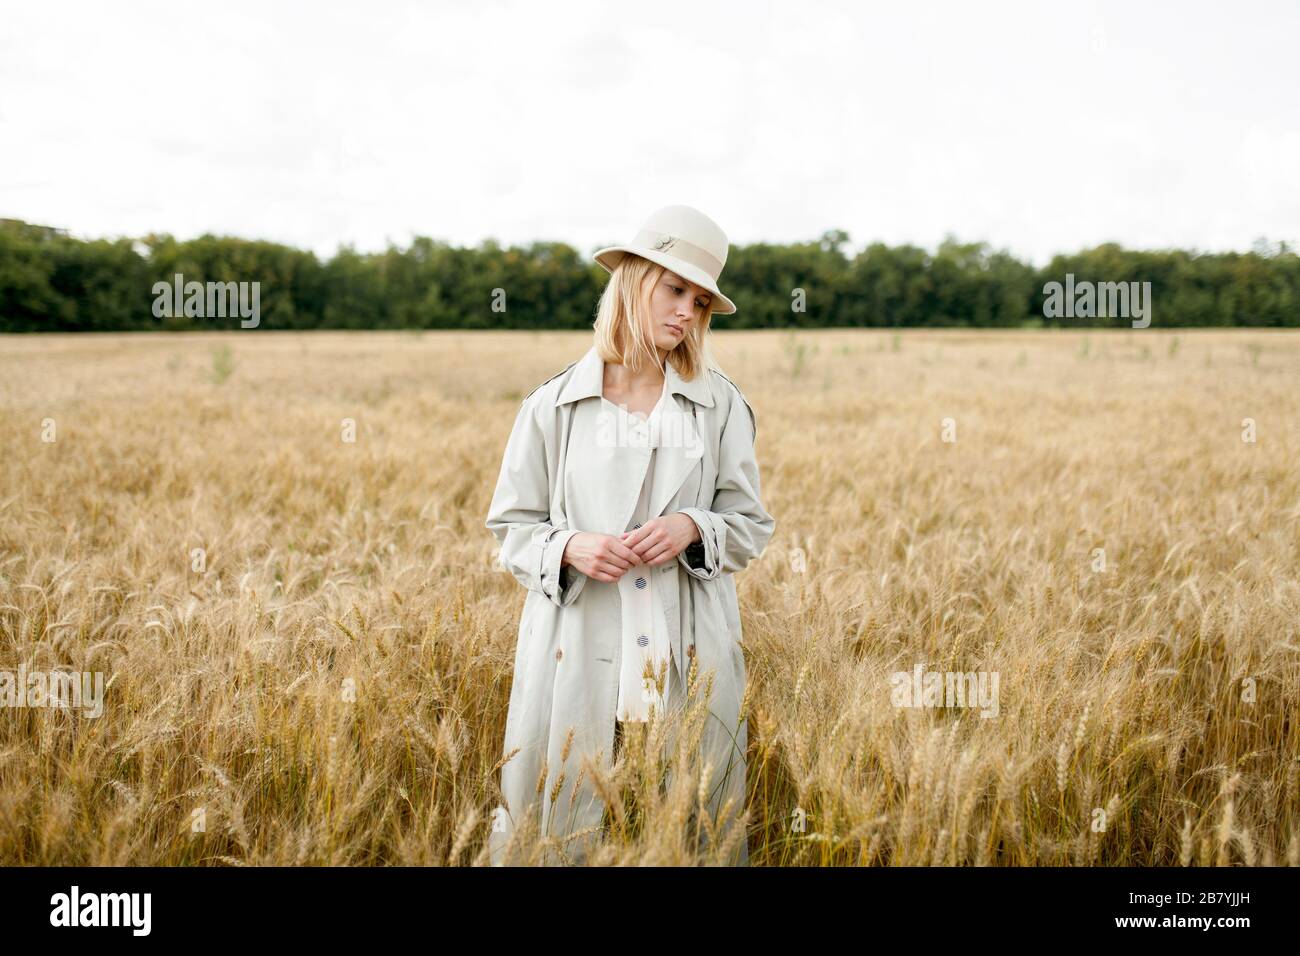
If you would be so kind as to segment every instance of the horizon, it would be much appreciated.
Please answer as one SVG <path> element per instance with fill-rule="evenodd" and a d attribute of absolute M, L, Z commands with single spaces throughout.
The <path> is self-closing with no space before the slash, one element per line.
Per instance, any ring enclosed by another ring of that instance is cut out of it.
<path fill-rule="evenodd" d="M 402 244 L 393 244 L 373 249 L 360 249 L 346 241 L 324 256 L 312 248 L 295 246 L 262 236 L 215 233 L 180 236 L 159 231 L 137 235 L 117 234 L 81 235 L 65 227 L 0 216 L 0 222 L 12 222 L 37 228 L 54 230 L 69 238 L 84 242 L 129 240 L 138 245 L 151 236 L 169 237 L 178 243 L 187 243 L 207 238 L 282 245 L 314 254 L 319 260 L 327 261 L 347 249 L 359 255 L 381 255 L 391 250 L 407 251 L 416 240 L 425 239 L 460 250 L 481 250 L 489 243 L 495 242 L 500 250 L 524 249 L 533 244 L 565 244 L 587 258 L 597 249 L 618 243 L 619 240 L 600 241 L 587 250 L 561 239 L 542 238 L 507 244 L 491 236 L 484 237 L 475 244 L 458 244 L 434 235 L 414 234 Z M 1006 253 L 1037 269 L 1046 268 L 1055 257 L 1073 257 L 1107 246 L 1114 246 L 1126 252 L 1157 254 L 1182 252 L 1194 257 L 1221 255 L 1258 255 L 1266 257 L 1286 254 L 1299 255 L 1297 245 L 1286 239 L 1275 240 L 1265 236 L 1256 237 L 1250 248 L 1204 249 L 1189 247 L 1169 247 L 1153 248 L 1129 246 L 1114 240 L 1105 240 L 1091 246 L 1056 251 L 1041 262 L 1017 255 L 1013 250 L 993 245 L 986 240 L 970 239 L 950 235 L 929 246 L 910 243 L 891 244 L 878 240 L 856 241 L 851 238 L 840 249 L 849 260 L 873 245 L 882 244 L 891 248 L 914 247 L 933 257 L 945 241 L 952 241 L 960 245 L 984 245 L 990 254 Z M 731 243 L 731 248 L 755 246 L 787 246 L 818 243 L 819 237 L 778 243 L 766 239 L 745 244 Z M 1270 248 L 1260 249 L 1260 242 L 1266 242 Z"/>

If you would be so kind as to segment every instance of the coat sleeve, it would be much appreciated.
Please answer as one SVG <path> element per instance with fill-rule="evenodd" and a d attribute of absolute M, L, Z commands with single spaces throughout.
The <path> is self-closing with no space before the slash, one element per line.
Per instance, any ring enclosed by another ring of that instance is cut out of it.
<path fill-rule="evenodd" d="M 568 541 L 578 531 L 551 524 L 550 512 L 550 460 L 543 430 L 537 416 L 537 406 L 525 400 L 518 414 L 507 443 L 499 476 L 485 525 L 500 542 L 500 561 L 526 589 L 538 592 L 561 608 L 574 602 L 588 577 L 572 566 L 561 567 L 561 560 Z"/>
<path fill-rule="evenodd" d="M 682 509 L 699 527 L 702 539 L 682 551 L 677 558 L 688 573 L 701 580 L 712 580 L 721 574 L 741 571 L 763 551 L 775 528 L 775 520 L 765 509 L 761 501 L 759 473 L 755 452 L 756 421 L 751 408 L 737 388 L 728 383 L 731 401 L 720 439 L 718 477 L 710 509 L 690 508 Z"/>

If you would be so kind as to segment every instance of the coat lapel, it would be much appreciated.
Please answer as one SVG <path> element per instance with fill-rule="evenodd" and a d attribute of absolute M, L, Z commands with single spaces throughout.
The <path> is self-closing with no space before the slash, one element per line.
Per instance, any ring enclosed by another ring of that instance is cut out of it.
<path fill-rule="evenodd" d="M 603 393 L 604 363 L 593 345 L 584 356 L 573 367 L 573 371 L 568 380 L 557 396 L 554 403 L 557 407 L 570 402 L 592 397 L 600 397 Z M 666 387 L 670 395 L 681 394 L 698 405 L 711 408 L 714 403 L 708 380 L 709 370 L 703 369 L 690 380 L 683 379 L 671 363 L 666 363 L 665 373 Z"/>
<path fill-rule="evenodd" d="M 665 371 L 668 399 L 659 423 L 660 444 L 657 450 L 650 508 L 651 516 L 661 516 L 675 497 L 688 476 L 708 453 L 693 404 L 712 407 L 714 403 L 705 377 L 711 374 L 705 369 L 689 382 L 683 379 L 669 362 Z M 677 395 L 685 396 L 687 401 L 678 400 Z"/>
<path fill-rule="evenodd" d="M 660 443 L 657 451 L 649 511 L 652 517 L 661 516 L 703 456 L 709 454 L 692 404 L 710 408 L 715 404 L 708 381 L 710 372 L 704 368 L 690 381 L 683 379 L 671 363 L 665 363 L 665 386 L 668 400 L 661 410 L 659 425 Z M 604 363 L 593 345 L 575 366 L 573 372 L 555 399 L 556 406 L 578 401 L 575 413 L 586 421 L 579 421 L 579 434 L 593 434 L 603 408 Z M 598 449 L 596 454 L 608 454 L 617 460 L 617 468 L 625 475 L 630 487 L 640 488 L 648 455 L 627 455 L 628 449 Z M 635 505 L 635 495 L 629 501 L 622 500 L 602 502 L 603 526 L 621 529 L 620 518 L 626 521 Z"/>
<path fill-rule="evenodd" d="M 658 423 L 660 444 L 656 450 L 649 511 L 651 517 L 661 516 L 675 497 L 692 470 L 700 463 L 703 452 L 703 443 L 689 402 L 680 402 L 675 398 L 669 398 Z"/>

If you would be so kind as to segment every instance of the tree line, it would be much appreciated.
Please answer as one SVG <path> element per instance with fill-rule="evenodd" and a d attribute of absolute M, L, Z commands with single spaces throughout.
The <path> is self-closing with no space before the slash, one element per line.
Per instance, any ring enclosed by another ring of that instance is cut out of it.
<path fill-rule="evenodd" d="M 490 239 L 474 248 L 457 247 L 426 237 L 369 254 L 344 246 L 328 259 L 283 244 L 213 235 L 182 241 L 165 234 L 134 238 L 80 240 L 57 230 L 13 220 L 0 220 L 0 332 L 239 329 L 239 319 L 187 314 L 179 307 L 157 310 L 155 284 L 175 281 L 258 283 L 262 329 L 577 329 L 590 328 L 607 273 L 570 245 L 550 241 L 504 248 Z M 723 275 L 724 289 L 737 305 L 737 314 L 714 317 L 714 328 L 823 327 L 1130 327 L 1129 317 L 1044 309 L 1048 283 L 1148 283 L 1152 327 L 1238 326 L 1275 327 L 1300 325 L 1300 257 L 1285 244 L 1258 243 L 1248 252 L 1202 253 L 1180 250 L 1140 251 L 1106 243 L 1035 267 L 981 242 L 963 243 L 949 236 L 936 250 L 874 243 L 850 255 L 848 233 L 836 229 L 806 243 L 733 245 Z"/>

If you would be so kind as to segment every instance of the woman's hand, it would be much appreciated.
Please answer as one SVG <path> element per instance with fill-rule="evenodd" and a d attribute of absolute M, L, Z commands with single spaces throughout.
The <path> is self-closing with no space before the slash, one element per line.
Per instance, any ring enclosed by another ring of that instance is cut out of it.
<path fill-rule="evenodd" d="M 647 520 L 639 528 L 619 536 L 619 540 L 634 551 L 639 562 L 649 565 L 659 565 L 671 560 L 692 543 L 701 540 L 699 528 L 689 516 L 679 512 Z"/>
<path fill-rule="evenodd" d="M 608 583 L 615 583 L 631 566 L 642 563 L 636 553 L 616 536 L 585 532 L 580 532 L 571 536 L 566 544 L 561 560 L 561 566 L 570 565 L 590 578 Z"/>

